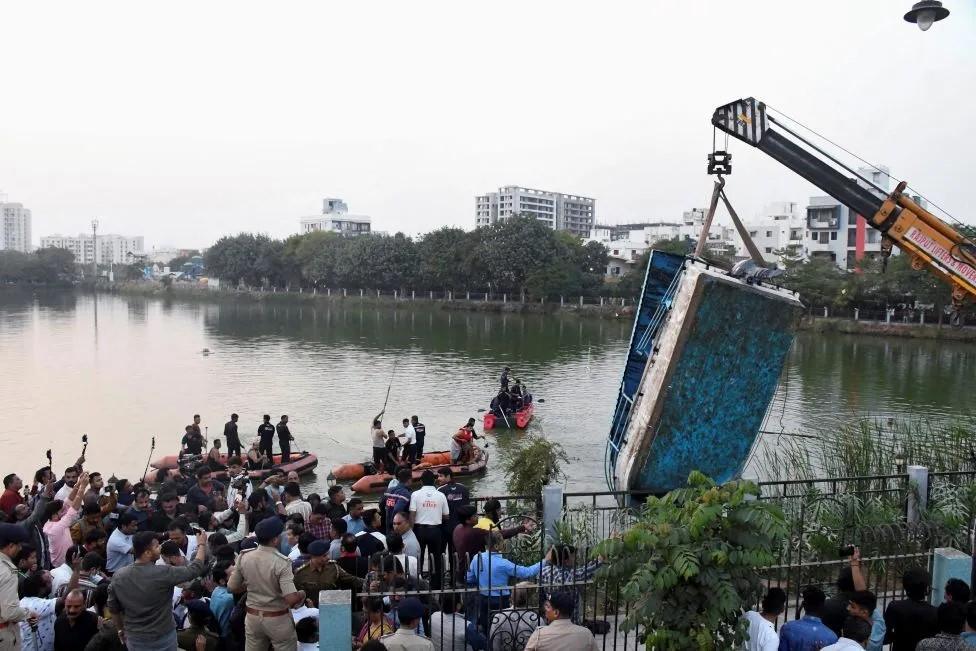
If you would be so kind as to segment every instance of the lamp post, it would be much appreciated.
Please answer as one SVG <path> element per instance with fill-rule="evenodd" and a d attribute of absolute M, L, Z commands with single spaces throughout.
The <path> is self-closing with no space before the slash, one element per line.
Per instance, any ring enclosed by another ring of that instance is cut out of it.
<path fill-rule="evenodd" d="M 921 0 L 913 5 L 912 9 L 904 15 L 904 19 L 908 22 L 915 23 L 923 32 L 929 29 L 933 23 L 945 19 L 951 12 L 942 6 L 942 2 L 935 0 Z"/>
<path fill-rule="evenodd" d="M 93 256 L 92 263 L 93 283 L 97 283 L 97 255 L 98 251 L 97 240 L 97 236 L 98 220 L 94 218 L 91 222 L 92 230 L 92 250 Z"/>

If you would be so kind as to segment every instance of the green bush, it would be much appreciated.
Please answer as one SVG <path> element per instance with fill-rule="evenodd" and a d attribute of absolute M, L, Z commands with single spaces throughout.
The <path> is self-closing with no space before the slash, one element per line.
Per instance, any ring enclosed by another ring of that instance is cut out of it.
<path fill-rule="evenodd" d="M 636 627 L 645 632 L 645 645 L 658 651 L 711 650 L 735 648 L 746 639 L 746 626 L 740 618 L 742 611 L 757 603 L 762 594 L 763 586 L 757 568 L 774 564 L 775 554 L 786 531 L 785 520 L 777 505 L 755 500 L 759 492 L 756 484 L 744 480 L 718 485 L 696 470 L 689 476 L 688 487 L 672 491 L 662 498 L 650 497 L 634 526 L 620 535 L 601 542 L 593 552 L 607 559 L 608 563 L 601 571 L 600 579 L 622 583 L 621 599 L 632 605 L 623 627 L 630 629 Z"/>

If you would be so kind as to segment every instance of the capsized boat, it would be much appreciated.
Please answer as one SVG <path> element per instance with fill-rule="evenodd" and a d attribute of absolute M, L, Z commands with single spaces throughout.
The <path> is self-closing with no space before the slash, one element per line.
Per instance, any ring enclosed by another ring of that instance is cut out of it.
<path fill-rule="evenodd" d="M 776 388 L 803 309 L 797 293 L 751 278 L 740 278 L 697 259 L 652 250 L 607 445 L 605 463 L 607 483 L 611 490 L 663 493 L 685 485 L 691 470 L 699 470 L 719 483 L 738 477 L 751 451 Z"/>
<path fill-rule="evenodd" d="M 291 453 L 288 463 L 281 464 L 281 454 L 274 454 L 272 458 L 274 464 L 271 468 L 259 470 L 252 470 L 248 472 L 250 479 L 262 479 L 279 469 L 286 473 L 294 471 L 301 475 L 312 473 L 317 466 L 318 461 L 316 454 L 305 451 Z M 148 483 L 153 484 L 159 483 L 179 467 L 179 455 L 167 455 L 151 462 L 151 468 L 142 480 Z M 227 475 L 225 471 L 218 471 L 214 473 L 214 479 L 221 480 L 226 479 Z M 228 454 L 221 454 L 221 463 L 226 465 Z"/>
<path fill-rule="evenodd" d="M 529 402 L 521 409 L 504 417 L 501 414 L 497 415 L 492 411 L 486 412 L 483 421 L 485 431 L 496 428 L 509 428 L 526 429 L 534 414 L 534 402 Z"/>
<path fill-rule="evenodd" d="M 473 458 L 470 462 L 463 464 L 456 464 L 444 463 L 436 465 L 429 465 L 425 463 L 414 466 L 411 480 L 412 484 L 419 484 L 421 476 L 425 470 L 429 469 L 436 473 L 441 467 L 450 467 L 455 478 L 474 475 L 485 471 L 489 457 L 488 452 L 474 445 L 473 450 Z M 354 492 L 361 493 L 382 493 L 394 476 L 387 473 L 376 473 L 363 476 L 351 486 Z M 446 454 L 441 451 L 432 454 Z"/>

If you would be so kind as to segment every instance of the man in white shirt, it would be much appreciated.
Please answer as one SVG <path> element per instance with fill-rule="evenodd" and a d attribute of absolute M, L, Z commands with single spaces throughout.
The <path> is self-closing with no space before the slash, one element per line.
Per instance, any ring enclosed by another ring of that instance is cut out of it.
<path fill-rule="evenodd" d="M 775 625 L 778 617 L 785 609 L 787 598 L 785 591 L 780 588 L 775 587 L 769 589 L 761 604 L 761 612 L 749 611 L 743 615 L 749 624 L 748 631 L 748 639 L 742 648 L 745 651 L 778 651 L 779 645 L 779 637 L 775 629 Z"/>
<path fill-rule="evenodd" d="M 72 491 L 78 479 L 80 473 L 79 466 L 76 465 L 65 469 L 64 473 L 62 477 L 64 483 L 54 496 L 55 500 L 67 501 L 68 497 Z"/>
<path fill-rule="evenodd" d="M 823 647 L 820 651 L 862 651 L 866 646 L 871 636 L 872 625 L 867 621 L 858 617 L 850 616 L 846 618 L 842 627 L 842 635 L 836 643 Z"/>
<path fill-rule="evenodd" d="M 413 461 L 415 454 L 416 434 L 415 430 L 411 424 L 409 419 L 405 418 L 402 420 L 403 428 L 401 436 L 403 439 L 402 455 L 401 459 L 403 464 L 408 464 L 413 465 Z"/>
<path fill-rule="evenodd" d="M 107 548 L 106 568 L 109 573 L 113 574 L 128 565 L 134 562 L 132 551 L 132 537 L 138 530 L 138 520 L 131 512 L 123 512 L 118 519 L 118 526 L 108 539 Z"/>
<path fill-rule="evenodd" d="M 408 555 L 419 559 L 420 553 L 420 547 L 419 542 L 411 526 L 410 518 L 404 513 L 398 513 L 394 516 L 393 523 L 393 532 L 398 534 L 402 537 L 404 544 L 404 552 Z"/>
<path fill-rule="evenodd" d="M 434 571 L 430 582 L 433 589 L 440 589 L 443 572 L 443 555 L 445 543 L 443 536 L 443 523 L 450 517 L 449 505 L 445 495 L 435 488 L 435 474 L 429 469 L 423 472 L 421 478 L 422 487 L 411 494 L 409 509 L 414 531 L 420 546 L 420 561 L 422 570 L 428 548 L 433 556 Z"/>
<path fill-rule="evenodd" d="M 303 517 L 302 523 L 307 523 L 312 512 L 311 505 L 301 498 L 301 492 L 299 484 L 290 481 L 284 488 L 282 499 L 285 504 L 285 510 L 287 515 L 298 513 Z"/>

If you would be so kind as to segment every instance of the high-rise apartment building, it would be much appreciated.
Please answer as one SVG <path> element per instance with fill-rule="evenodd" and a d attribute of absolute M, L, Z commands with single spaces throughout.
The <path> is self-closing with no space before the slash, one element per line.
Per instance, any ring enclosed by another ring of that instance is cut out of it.
<path fill-rule="evenodd" d="M 497 191 L 476 197 L 476 227 L 486 226 L 518 215 L 532 217 L 543 222 L 551 228 L 569 232 L 579 237 L 587 237 L 594 224 L 595 214 L 595 199 L 581 196 L 526 188 L 518 186 L 504 186 Z"/>
<path fill-rule="evenodd" d="M 83 234 L 76 236 L 55 235 L 41 237 L 41 248 L 52 247 L 67 249 L 73 253 L 77 264 L 91 264 L 94 260 L 99 264 L 129 264 L 145 254 L 143 236 L 126 236 L 114 234 L 98 235 L 94 244 L 91 235 Z"/>
<path fill-rule="evenodd" d="M 27 253 L 32 250 L 32 243 L 31 222 L 32 218 L 31 211 L 19 203 L 0 202 L 0 250 L 12 250 Z"/>

